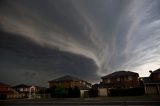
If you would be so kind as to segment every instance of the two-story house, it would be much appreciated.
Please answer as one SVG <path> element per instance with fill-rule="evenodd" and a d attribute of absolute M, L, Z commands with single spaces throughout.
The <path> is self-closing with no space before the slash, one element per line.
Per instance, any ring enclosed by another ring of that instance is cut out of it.
<path fill-rule="evenodd" d="M 150 73 L 151 73 L 149 77 L 150 77 L 151 80 L 155 82 L 159 82 L 160 80 L 160 68 L 152 72 L 151 70 Z"/>
<path fill-rule="evenodd" d="M 24 98 L 28 98 L 29 96 L 29 90 L 30 86 L 28 85 L 22 84 L 20 84 L 13 87 L 13 88 L 22 95 L 23 95 Z"/>
<path fill-rule="evenodd" d="M 49 86 L 50 88 L 54 86 L 59 87 L 70 88 L 74 88 L 75 86 L 79 88 L 83 87 L 84 86 L 89 87 L 90 89 L 91 85 L 91 84 L 86 81 L 80 79 L 72 76 L 66 75 L 64 76 L 63 76 L 59 78 L 49 81 L 47 82 L 49 82 Z"/>
<path fill-rule="evenodd" d="M 106 85 L 106 88 L 108 85 L 108 88 L 130 88 L 139 86 L 139 82 L 138 80 L 139 74 L 134 72 L 128 71 L 116 71 L 118 72 L 114 72 L 103 77 L 101 77 L 102 79 L 102 84 Z"/>
<path fill-rule="evenodd" d="M 13 96 L 18 94 L 18 92 L 17 92 L 13 89 L 12 88 L 10 85 L 3 83 L 0 82 L 0 99 L 8 99 L 12 97 Z"/>
<path fill-rule="evenodd" d="M 29 85 L 22 84 L 12 87 L 18 92 L 20 92 L 18 93 L 22 95 L 22 98 L 31 98 L 35 96 L 37 94 L 35 93 L 39 93 L 37 92 L 43 87 L 35 86 L 31 85 L 33 86 Z"/>
<path fill-rule="evenodd" d="M 66 75 L 61 77 L 60 77 L 56 79 L 49 81 L 47 82 L 49 82 L 49 86 L 50 88 L 54 86 L 59 87 L 67 88 L 71 88 L 78 87 L 80 90 L 81 96 L 83 96 L 85 91 L 86 93 L 92 86 L 92 84 L 87 82 L 87 81 L 77 78 L 73 76 Z"/>
<path fill-rule="evenodd" d="M 160 68 L 154 71 L 148 71 L 150 72 L 150 76 L 149 77 L 145 77 L 141 78 L 144 84 L 145 92 L 145 94 L 154 95 L 160 95 Z"/>
<path fill-rule="evenodd" d="M 107 96 L 108 94 L 108 89 L 119 88 L 131 88 L 138 87 L 139 85 L 139 78 L 138 80 L 139 74 L 134 72 L 128 71 L 116 71 L 118 72 L 114 72 L 105 76 L 101 77 L 102 81 L 99 85 L 99 96 Z"/>

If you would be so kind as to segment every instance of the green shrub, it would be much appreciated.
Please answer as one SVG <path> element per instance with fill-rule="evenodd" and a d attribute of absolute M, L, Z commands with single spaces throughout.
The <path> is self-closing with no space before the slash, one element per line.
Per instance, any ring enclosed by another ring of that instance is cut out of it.
<path fill-rule="evenodd" d="M 69 88 L 68 91 L 68 97 L 75 98 L 80 97 L 80 92 L 79 88 L 75 86 L 74 88 Z"/>
<path fill-rule="evenodd" d="M 51 94 L 52 99 L 53 98 L 69 98 L 67 97 L 72 98 L 80 97 L 80 91 L 78 87 L 70 88 L 56 87 L 55 86 L 51 88 L 47 91 Z"/>

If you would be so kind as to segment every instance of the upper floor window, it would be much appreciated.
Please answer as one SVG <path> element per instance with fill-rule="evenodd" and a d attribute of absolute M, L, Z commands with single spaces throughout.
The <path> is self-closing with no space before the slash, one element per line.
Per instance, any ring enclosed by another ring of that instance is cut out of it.
<path fill-rule="evenodd" d="M 24 88 L 24 91 L 28 91 L 28 88 Z"/>
<path fill-rule="evenodd" d="M 9 88 L 6 90 L 10 91 L 12 89 Z"/>
<path fill-rule="evenodd" d="M 80 81 L 74 81 L 75 86 L 76 85 L 79 85 L 80 83 Z"/>
<path fill-rule="evenodd" d="M 21 91 L 23 91 L 23 88 L 18 89 Z"/>
<path fill-rule="evenodd" d="M 132 76 L 128 76 L 128 80 L 132 80 Z"/>
<path fill-rule="evenodd" d="M 110 79 L 107 79 L 107 83 L 110 83 L 111 82 Z"/>
<path fill-rule="evenodd" d="M 87 83 L 83 82 L 83 86 L 84 85 Z"/>
<path fill-rule="evenodd" d="M 120 78 L 118 76 L 117 81 L 120 81 Z"/>
<path fill-rule="evenodd" d="M 62 85 L 60 81 L 58 84 L 60 87 Z"/>

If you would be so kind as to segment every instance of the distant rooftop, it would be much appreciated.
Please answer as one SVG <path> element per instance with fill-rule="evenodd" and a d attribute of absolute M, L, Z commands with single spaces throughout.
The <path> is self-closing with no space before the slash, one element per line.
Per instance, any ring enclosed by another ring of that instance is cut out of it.
<path fill-rule="evenodd" d="M 156 70 L 151 73 L 160 73 L 160 68 Z"/>
<path fill-rule="evenodd" d="M 134 75 L 138 75 L 139 77 L 139 74 L 134 72 L 128 71 L 116 71 L 118 72 L 114 72 L 105 76 L 101 77 L 102 79 L 105 78 L 117 77 L 122 76 L 127 76 L 132 75 L 130 76 Z"/>
<path fill-rule="evenodd" d="M 30 85 L 20 84 L 13 87 L 14 88 L 27 88 L 32 87 Z"/>
<path fill-rule="evenodd" d="M 12 87 L 10 85 L 0 82 L 0 86 Z"/>
<path fill-rule="evenodd" d="M 63 76 L 59 78 L 49 81 L 49 82 L 53 82 L 66 81 L 77 81 L 81 80 L 81 79 L 68 75 L 64 75 L 66 76 Z"/>
<path fill-rule="evenodd" d="M 44 88 L 46 87 L 42 87 L 34 85 L 28 85 L 24 84 L 20 84 L 12 87 L 15 88 L 28 88 L 32 86 L 39 88 Z"/>

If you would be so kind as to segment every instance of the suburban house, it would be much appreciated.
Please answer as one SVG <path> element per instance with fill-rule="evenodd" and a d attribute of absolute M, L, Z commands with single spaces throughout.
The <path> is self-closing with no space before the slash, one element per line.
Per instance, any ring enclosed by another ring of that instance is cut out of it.
<path fill-rule="evenodd" d="M 18 95 L 18 92 L 17 92 L 13 89 L 12 88 L 10 85 L 3 83 L 0 82 L 0 99 L 7 99 L 15 97 L 15 95 Z"/>
<path fill-rule="evenodd" d="M 143 82 L 145 90 L 145 94 L 158 95 L 160 95 L 160 68 L 152 72 L 151 70 L 150 72 L 150 76 L 148 77 L 142 77 L 141 79 Z"/>
<path fill-rule="evenodd" d="M 24 98 L 28 98 L 29 96 L 29 90 L 30 86 L 29 85 L 22 84 L 18 85 L 17 85 L 12 88 L 14 89 L 22 95 L 23 95 Z"/>
<path fill-rule="evenodd" d="M 109 89 L 108 91 L 108 89 L 124 88 L 131 88 L 138 87 L 139 85 L 139 78 L 138 80 L 139 74 L 134 72 L 128 71 L 116 71 L 118 72 L 114 72 L 105 76 L 101 77 L 102 81 L 99 85 L 99 96 L 108 96 Z"/>
<path fill-rule="evenodd" d="M 31 85 L 33 86 L 29 85 L 22 84 L 12 87 L 18 92 L 20 92 L 18 93 L 22 95 L 22 98 L 34 98 L 38 92 L 40 90 L 41 90 L 42 87 L 36 86 L 35 86 Z"/>
<path fill-rule="evenodd" d="M 88 91 L 92 86 L 91 84 L 86 81 L 72 76 L 66 75 L 64 76 L 63 76 L 59 78 L 49 81 L 49 86 L 50 88 L 54 86 L 59 87 L 67 88 L 71 88 L 78 87 L 80 90 L 81 96 L 85 95 L 84 94 L 84 92 Z"/>

